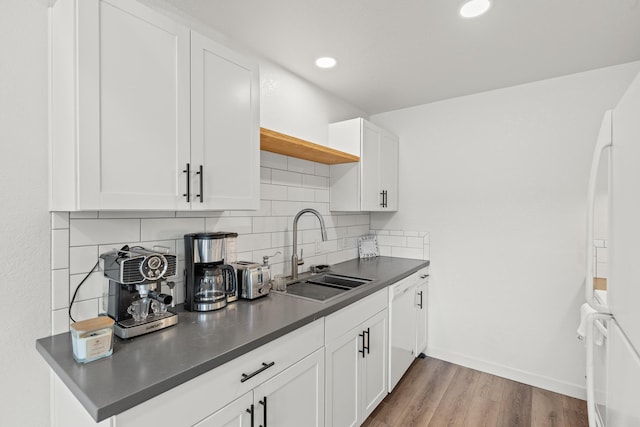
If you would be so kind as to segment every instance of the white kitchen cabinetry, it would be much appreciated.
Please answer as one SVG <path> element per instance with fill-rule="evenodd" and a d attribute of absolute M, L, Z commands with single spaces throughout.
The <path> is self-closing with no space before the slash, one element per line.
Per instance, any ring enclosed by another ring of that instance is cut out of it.
<path fill-rule="evenodd" d="M 260 156 L 259 123 L 259 81 L 257 64 L 195 32 L 191 32 L 191 146 L 192 210 L 237 209 L 259 209 Z"/>
<path fill-rule="evenodd" d="M 370 122 L 361 118 L 330 124 L 329 131 L 329 145 L 333 148 L 339 149 L 350 153 L 360 155 L 361 159 L 359 163 L 331 165 L 330 210 L 335 211 L 396 211 L 398 207 L 398 137 Z"/>
<path fill-rule="evenodd" d="M 327 317 L 325 334 L 326 374 L 325 425 L 329 427 L 354 426 L 360 425 L 385 397 L 387 393 L 388 312 L 386 307 L 387 297 L 385 289 Z"/>
<path fill-rule="evenodd" d="M 321 348 L 314 353 L 230 404 L 224 407 L 201 422 L 197 423 L 194 427 L 217 427 L 228 426 L 247 427 L 255 425 L 272 425 L 286 427 L 297 427 L 301 426 L 318 427 L 324 426 L 324 352 Z"/>
<path fill-rule="evenodd" d="M 389 328 L 390 332 L 389 359 L 389 392 L 391 392 L 416 357 L 427 348 L 427 288 L 429 275 L 427 267 L 411 275 L 389 287 Z"/>
<path fill-rule="evenodd" d="M 196 34 L 183 25 L 139 3 L 125 0 L 59 0 L 52 6 L 50 16 L 51 74 L 50 209 L 68 211 L 95 210 L 169 210 L 254 208 L 258 206 L 259 136 L 257 89 L 257 69 L 225 49 L 214 49 L 212 44 Z M 228 179 L 229 163 L 234 163 L 234 179 Z M 200 174 L 200 165 L 204 165 L 204 174 Z"/>

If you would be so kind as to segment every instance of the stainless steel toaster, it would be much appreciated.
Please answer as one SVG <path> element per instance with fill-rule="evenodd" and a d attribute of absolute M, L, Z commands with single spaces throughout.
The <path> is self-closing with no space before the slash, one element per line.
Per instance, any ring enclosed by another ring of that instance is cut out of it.
<path fill-rule="evenodd" d="M 236 263 L 232 264 L 237 273 L 237 281 L 240 298 L 251 300 L 268 295 L 271 289 L 271 282 L 270 266 L 246 261 L 239 261 Z"/>

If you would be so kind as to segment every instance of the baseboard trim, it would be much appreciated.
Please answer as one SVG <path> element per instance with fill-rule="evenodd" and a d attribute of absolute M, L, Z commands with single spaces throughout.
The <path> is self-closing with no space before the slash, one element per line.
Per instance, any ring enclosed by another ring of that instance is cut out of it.
<path fill-rule="evenodd" d="M 427 348 L 426 354 L 431 357 L 466 367 L 526 384 L 572 397 L 584 400 L 586 399 L 586 390 L 585 385 L 573 384 L 537 374 L 474 358 L 457 353 L 445 351 L 439 349 Z"/>

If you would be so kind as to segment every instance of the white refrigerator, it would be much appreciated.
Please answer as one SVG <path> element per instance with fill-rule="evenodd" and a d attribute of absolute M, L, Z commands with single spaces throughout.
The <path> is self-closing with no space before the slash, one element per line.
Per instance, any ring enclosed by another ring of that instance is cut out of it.
<path fill-rule="evenodd" d="M 589 202 L 587 256 L 586 304 L 581 309 L 582 319 L 581 326 L 586 325 L 585 331 L 587 358 L 587 401 L 590 427 L 640 427 L 640 152 L 640 73 L 632 83 L 613 110 L 606 113 L 598 136 L 589 185 Z M 598 172 L 603 170 L 602 163 L 606 163 L 606 173 L 608 180 L 608 208 L 606 213 L 608 225 L 608 276 L 606 290 L 595 291 L 591 280 L 594 275 L 594 226 L 596 211 Z"/>

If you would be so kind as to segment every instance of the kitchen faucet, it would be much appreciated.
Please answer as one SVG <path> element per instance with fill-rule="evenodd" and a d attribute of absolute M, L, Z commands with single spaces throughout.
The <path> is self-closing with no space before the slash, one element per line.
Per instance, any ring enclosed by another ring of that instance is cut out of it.
<path fill-rule="evenodd" d="M 321 236 L 323 241 L 327 241 L 327 237 L 325 225 L 323 218 L 319 212 L 315 210 L 310 208 L 306 208 L 297 213 L 294 219 L 293 224 L 293 253 L 291 263 L 292 263 L 291 270 L 291 279 L 297 279 L 298 275 L 298 265 L 302 264 L 303 260 L 302 259 L 298 260 L 297 251 L 297 231 L 298 221 L 301 216 L 306 213 L 311 213 L 315 215 L 319 220 L 321 229 Z"/>

